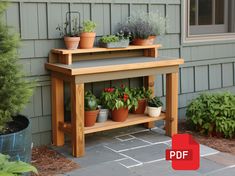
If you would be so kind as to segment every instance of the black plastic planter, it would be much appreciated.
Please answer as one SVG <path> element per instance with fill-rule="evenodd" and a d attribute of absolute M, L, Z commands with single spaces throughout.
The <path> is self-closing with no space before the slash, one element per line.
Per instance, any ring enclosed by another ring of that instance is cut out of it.
<path fill-rule="evenodd" d="M 9 155 L 11 160 L 20 160 L 26 162 L 30 162 L 31 160 L 31 152 L 32 154 L 31 147 L 32 140 L 31 135 L 31 130 L 29 121 L 26 117 L 19 115 L 18 116 L 13 118 L 14 120 L 13 122 L 9 123 L 10 126 L 14 124 L 14 126 L 17 126 L 20 130 L 14 133 L 7 134 L 3 135 L 0 135 L 0 153 L 6 154 Z"/>

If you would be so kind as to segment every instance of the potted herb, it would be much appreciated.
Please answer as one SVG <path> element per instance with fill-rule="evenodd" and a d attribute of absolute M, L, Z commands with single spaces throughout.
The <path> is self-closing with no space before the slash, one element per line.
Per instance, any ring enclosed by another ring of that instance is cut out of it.
<path fill-rule="evenodd" d="M 0 153 L 0 175 L 5 176 L 14 176 L 21 175 L 25 173 L 32 172 L 36 174 L 38 174 L 38 173 L 37 169 L 33 166 L 27 163 L 20 161 L 9 161 L 10 157 L 8 155 L 4 155 Z"/>
<path fill-rule="evenodd" d="M 124 26 L 130 30 L 132 35 L 132 44 L 137 45 L 151 45 L 153 44 L 155 40 L 157 35 L 160 35 L 164 33 L 165 31 L 165 18 L 159 15 L 159 13 L 151 13 L 139 12 L 131 15 Z"/>
<path fill-rule="evenodd" d="M 147 103 L 148 104 L 147 108 L 147 112 L 150 117 L 156 117 L 160 116 L 161 112 L 161 111 L 163 104 L 159 98 L 160 97 L 154 97 L 150 99 L 149 99 Z"/>
<path fill-rule="evenodd" d="M 88 49 L 93 48 L 94 43 L 96 35 L 95 31 L 96 27 L 96 23 L 92 21 L 88 20 L 83 22 L 83 26 L 82 31 L 80 37 L 81 37 L 80 46 L 81 49 Z"/>
<path fill-rule="evenodd" d="M 99 43 L 100 47 L 107 48 L 125 48 L 129 46 L 130 39 L 129 41 L 130 35 L 126 36 L 125 36 L 123 31 L 121 29 L 121 31 L 116 34 L 117 35 L 113 35 L 103 36 L 99 41 Z"/>
<path fill-rule="evenodd" d="M 132 88 L 131 90 L 133 98 L 134 97 L 138 100 L 138 104 L 137 109 L 133 108 L 132 109 L 132 113 L 137 114 L 144 114 L 146 107 L 147 101 L 150 97 L 152 93 L 153 92 L 149 89 L 146 90 L 143 86 L 142 88 Z"/>
<path fill-rule="evenodd" d="M 97 101 L 96 97 L 89 91 L 88 91 L 86 92 L 85 93 L 85 102 L 84 100 L 85 108 L 85 127 L 95 126 L 94 125 L 97 119 L 97 116 L 99 112 Z"/>
<path fill-rule="evenodd" d="M 137 101 L 132 95 L 128 87 L 125 87 L 123 86 L 119 88 L 111 88 L 105 89 L 105 97 L 104 95 L 105 104 L 111 111 L 111 116 L 113 121 L 120 122 L 122 122 L 126 120 L 128 116 L 128 110 L 134 106 L 136 108 L 138 103 Z"/>
<path fill-rule="evenodd" d="M 79 38 L 80 30 L 80 19 L 78 21 L 78 17 L 73 17 L 75 18 L 71 19 L 71 13 L 73 12 L 67 12 L 66 17 L 66 21 L 63 26 L 57 25 L 59 26 L 55 29 L 58 30 L 60 32 L 60 36 L 64 38 L 64 40 L 66 48 L 72 50 L 77 49 L 80 41 L 80 36 Z M 78 12 L 75 12 L 79 14 L 79 19 L 80 17 L 80 14 Z"/>
<path fill-rule="evenodd" d="M 10 155 L 11 159 L 14 160 L 21 159 L 19 160 L 29 162 L 31 159 L 31 135 L 30 122 L 28 118 L 19 114 L 23 110 L 25 106 L 28 102 L 33 92 L 33 86 L 32 82 L 26 80 L 19 64 L 18 54 L 19 46 L 19 35 L 11 32 L 10 28 L 6 26 L 5 22 L 2 21 L 2 15 L 4 14 L 6 7 L 6 3 L 1 1 L 0 4 L 0 55 L 0 122 L 0 153 Z"/>

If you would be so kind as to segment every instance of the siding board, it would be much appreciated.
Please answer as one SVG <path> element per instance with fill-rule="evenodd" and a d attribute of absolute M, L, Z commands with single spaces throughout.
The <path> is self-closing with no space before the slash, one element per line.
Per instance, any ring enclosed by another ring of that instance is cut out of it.
<path fill-rule="evenodd" d="M 222 78 L 221 71 L 221 64 L 218 64 L 214 65 L 210 65 L 209 68 L 210 88 L 211 89 L 221 88 L 221 82 Z"/>
<path fill-rule="evenodd" d="M 182 93 L 194 92 L 194 71 L 193 67 L 189 67 L 187 68 L 181 68 L 181 89 Z"/>
<path fill-rule="evenodd" d="M 233 78 L 234 80 L 233 75 L 233 64 L 231 63 L 225 63 L 227 64 L 222 64 L 222 70 L 223 80 L 222 78 L 223 82 L 223 87 L 225 87 L 232 86 L 233 84 Z"/>
<path fill-rule="evenodd" d="M 197 91 L 208 90 L 208 66 L 197 66 L 199 67 L 195 67 L 195 90 Z"/>
<path fill-rule="evenodd" d="M 180 33 L 180 6 L 178 5 L 168 5 L 166 9 L 167 9 L 167 33 Z"/>

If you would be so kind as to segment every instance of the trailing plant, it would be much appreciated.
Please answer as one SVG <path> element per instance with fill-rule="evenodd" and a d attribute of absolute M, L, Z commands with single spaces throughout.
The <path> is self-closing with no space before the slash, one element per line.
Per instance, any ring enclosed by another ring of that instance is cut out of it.
<path fill-rule="evenodd" d="M 186 113 L 188 122 L 192 125 L 193 125 L 194 129 L 202 133 L 210 135 L 214 133 L 214 132 L 219 133 L 217 132 L 222 133 L 225 137 L 229 137 L 232 138 L 235 134 L 235 96 L 230 93 L 227 92 L 223 93 L 218 93 L 208 94 L 208 93 L 200 95 L 200 96 L 192 101 L 187 107 Z"/>
<path fill-rule="evenodd" d="M 0 175 L 5 176 L 16 176 L 24 174 L 22 173 L 32 172 L 36 174 L 38 174 L 38 173 L 37 169 L 33 166 L 27 163 L 20 161 L 9 161 L 9 157 L 8 155 L 4 155 L 0 153 Z"/>
<path fill-rule="evenodd" d="M 152 36 L 161 35 L 165 33 L 166 25 L 166 18 L 160 15 L 160 13 L 156 12 L 157 13 L 149 12 L 151 13 L 141 12 L 135 12 L 128 18 L 127 22 L 123 25 L 124 27 L 123 31 L 124 30 L 129 30 L 131 33 L 133 38 L 146 39 L 150 36 Z"/>
<path fill-rule="evenodd" d="M 137 108 L 138 104 L 138 102 L 136 98 L 132 96 L 132 95 L 128 87 L 122 86 L 119 88 L 105 88 L 101 95 L 100 99 L 101 99 L 103 105 L 109 109 L 113 110 L 115 109 L 126 108 L 130 109 L 133 107 Z"/>
<path fill-rule="evenodd" d="M 159 97 L 154 97 L 150 99 L 149 99 L 147 103 L 149 107 L 158 107 L 156 108 L 163 106 L 163 104 Z"/>
<path fill-rule="evenodd" d="M 33 84 L 25 79 L 21 68 L 22 68 L 19 64 L 18 54 L 19 44 L 19 34 L 12 32 L 8 26 L 2 21 L 2 15 L 6 7 L 6 3 L 1 1 L 0 4 L 0 64 L 0 121 L 0 135 L 6 132 L 8 122 L 12 121 L 12 116 L 14 116 L 21 112 L 25 106 L 28 102 L 31 95 L 33 91 Z"/>
<path fill-rule="evenodd" d="M 86 21 L 84 21 L 83 24 L 82 32 L 95 32 L 96 26 L 97 26 L 95 22 L 88 20 Z"/>
<path fill-rule="evenodd" d="M 71 21 L 67 21 L 62 25 L 58 25 L 56 29 L 57 30 L 60 32 L 60 36 L 63 37 L 78 37 L 80 34 L 80 27 L 78 22 L 78 18 L 76 17 L 74 17 Z M 69 28 L 70 24 L 71 22 L 71 29 Z"/>
<path fill-rule="evenodd" d="M 85 100 L 84 105 L 85 103 L 85 111 L 93 111 L 97 109 L 98 107 L 97 100 L 95 96 L 95 95 L 92 94 L 91 91 L 87 91 L 86 93 L 85 91 Z"/>
<path fill-rule="evenodd" d="M 131 88 L 131 92 L 133 96 L 134 97 L 138 100 L 149 99 L 151 97 L 152 91 L 149 89 L 147 89 L 144 87 L 140 88 Z"/>

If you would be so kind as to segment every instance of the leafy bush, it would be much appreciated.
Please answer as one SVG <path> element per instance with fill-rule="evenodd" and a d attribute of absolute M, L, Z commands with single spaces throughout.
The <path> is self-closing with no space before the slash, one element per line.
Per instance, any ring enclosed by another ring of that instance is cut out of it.
<path fill-rule="evenodd" d="M 150 99 L 149 98 L 148 102 L 147 102 L 149 107 L 159 107 L 163 106 L 163 104 L 160 99 L 159 97 L 154 97 Z"/>
<path fill-rule="evenodd" d="M 131 88 L 131 90 L 130 90 L 132 94 L 132 96 L 136 98 L 138 100 L 149 99 L 151 97 L 152 91 L 149 89 L 145 90 L 147 89 L 144 87 L 140 88 Z"/>
<path fill-rule="evenodd" d="M 225 93 L 203 94 L 201 95 L 190 103 L 187 108 L 186 114 L 188 118 L 188 121 L 192 124 L 194 128 L 202 133 L 208 134 L 210 135 L 215 132 L 220 133 L 226 137 L 228 137 L 232 138 L 235 134 L 235 96 L 230 93 L 227 92 Z"/>
<path fill-rule="evenodd" d="M 96 23 L 92 21 L 88 20 L 83 22 L 83 27 L 82 32 L 95 32 L 96 27 Z"/>
<path fill-rule="evenodd" d="M 37 169 L 33 166 L 27 163 L 20 161 L 9 161 L 9 156 L 5 155 L 4 155 L 0 153 L 0 175 L 5 176 L 15 176 L 23 174 L 21 173 L 34 172 L 36 174 L 38 174 Z"/>
<path fill-rule="evenodd" d="M 12 117 L 21 111 L 28 102 L 30 97 L 32 94 L 32 84 L 24 79 L 24 75 L 21 70 L 21 66 L 18 64 L 19 60 L 18 57 L 19 39 L 19 35 L 12 33 L 9 27 L 7 27 L 5 23 L 1 20 L 0 21 L 0 78 L 0 134 L 6 130 L 8 122 L 12 121 Z M 1 1 L 0 4 L 0 19 L 3 19 L 2 15 L 6 7 L 6 3 Z"/>

